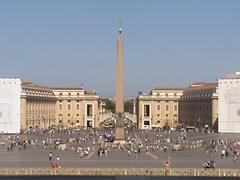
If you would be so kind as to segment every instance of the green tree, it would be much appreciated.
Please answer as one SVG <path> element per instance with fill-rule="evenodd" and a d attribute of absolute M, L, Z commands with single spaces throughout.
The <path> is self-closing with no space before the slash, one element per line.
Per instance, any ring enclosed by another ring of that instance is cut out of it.
<path fill-rule="evenodd" d="M 126 100 L 124 103 L 124 108 L 125 112 L 133 113 L 133 100 Z"/>
<path fill-rule="evenodd" d="M 111 112 L 115 113 L 115 102 L 111 100 L 106 98 L 107 99 L 103 99 L 103 100 L 106 104 L 105 109 L 107 110 L 111 110 Z"/>

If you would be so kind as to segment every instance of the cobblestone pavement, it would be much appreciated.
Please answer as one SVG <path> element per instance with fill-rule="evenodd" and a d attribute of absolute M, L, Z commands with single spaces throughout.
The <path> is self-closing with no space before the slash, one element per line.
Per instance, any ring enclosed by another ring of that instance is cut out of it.
<path fill-rule="evenodd" d="M 98 157 L 97 151 L 99 147 L 98 144 L 93 145 L 93 139 L 88 139 L 90 140 L 80 142 L 81 146 L 86 147 L 90 147 L 89 155 L 83 158 L 80 158 L 79 154 L 69 148 L 66 150 L 61 150 L 39 147 L 28 145 L 26 150 L 19 151 L 16 146 L 12 151 L 7 151 L 7 142 L 3 145 L 0 146 L 0 167 L 50 167 L 51 163 L 49 162 L 48 155 L 51 150 L 53 153 L 53 158 L 60 157 L 60 166 L 63 167 L 154 167 L 163 167 L 166 160 L 171 160 L 171 167 L 182 168 L 201 168 L 203 160 L 215 160 L 217 168 L 239 168 L 240 164 L 238 161 L 234 162 L 232 157 L 226 158 L 221 158 L 221 149 L 219 148 L 217 152 L 207 154 L 203 147 L 197 144 L 197 140 L 202 140 L 206 144 L 210 142 L 210 140 L 223 139 L 233 139 L 240 140 L 240 137 L 236 134 L 211 134 L 192 132 L 188 132 L 185 141 L 181 141 L 180 143 L 184 148 L 184 150 L 172 152 L 171 149 L 176 139 L 180 136 L 181 132 L 176 132 L 170 133 L 154 131 L 145 131 L 129 130 L 126 133 L 126 137 L 134 138 L 134 142 L 143 143 L 141 153 L 134 157 L 134 155 L 128 156 L 128 150 L 125 146 L 124 150 L 110 148 L 107 156 Z M 169 138 L 173 141 L 169 143 L 165 141 L 160 142 L 160 150 L 150 150 L 146 154 L 144 148 L 147 146 L 152 147 L 156 140 L 156 138 L 163 139 Z M 60 137 L 64 142 L 70 137 L 76 138 L 88 136 L 89 131 L 81 131 L 81 133 L 70 135 L 62 134 L 64 135 L 55 134 L 54 138 Z M 37 134 L 33 135 L 22 135 L 22 137 L 26 137 L 32 139 L 46 140 L 49 135 L 40 135 Z M 3 143 L 7 136 L 2 135 L 0 139 Z M 162 148 L 165 144 L 167 146 L 167 150 L 165 153 Z"/>

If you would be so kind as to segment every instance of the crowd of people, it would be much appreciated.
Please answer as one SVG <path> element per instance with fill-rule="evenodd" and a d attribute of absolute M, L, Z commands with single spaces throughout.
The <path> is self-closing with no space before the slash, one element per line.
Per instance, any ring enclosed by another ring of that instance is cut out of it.
<path fill-rule="evenodd" d="M 186 130 L 183 130 L 179 132 L 156 130 L 138 130 L 134 128 L 129 128 L 125 130 L 125 139 L 126 143 L 124 145 L 113 143 L 114 139 L 114 129 L 90 129 L 85 130 L 81 129 L 49 129 L 45 130 L 35 129 L 31 129 L 24 131 L 17 135 L 10 135 L 6 136 L 2 135 L 6 139 L 1 139 L 1 146 L 7 147 L 7 151 L 12 151 L 16 150 L 21 151 L 26 151 L 29 149 L 45 149 L 49 151 L 49 160 L 51 167 L 58 168 L 60 167 L 60 158 L 57 152 L 63 150 L 75 152 L 81 159 L 88 159 L 90 152 L 96 151 L 99 159 L 111 155 L 111 151 L 119 151 L 125 153 L 128 159 L 137 159 L 142 152 L 147 156 L 153 152 L 162 152 L 167 153 L 171 152 L 182 151 L 188 148 L 202 148 L 210 157 L 214 155 L 219 151 L 221 152 L 221 158 L 228 158 L 232 157 L 234 162 L 238 161 L 240 152 L 239 147 L 239 142 L 235 139 L 215 139 L 199 138 L 191 139 Z M 203 167 L 216 167 L 215 161 L 211 160 L 202 162 Z M 55 154 L 52 154 L 54 150 Z"/>
<path fill-rule="evenodd" d="M 240 149 L 240 141 L 239 141 L 236 139 L 228 139 L 224 138 L 226 139 L 209 140 L 209 144 L 206 143 L 204 146 L 204 148 L 207 154 L 209 154 L 209 156 L 213 156 L 214 155 L 219 151 L 221 151 L 221 158 L 232 158 L 235 163 L 238 159 L 239 161 Z"/>

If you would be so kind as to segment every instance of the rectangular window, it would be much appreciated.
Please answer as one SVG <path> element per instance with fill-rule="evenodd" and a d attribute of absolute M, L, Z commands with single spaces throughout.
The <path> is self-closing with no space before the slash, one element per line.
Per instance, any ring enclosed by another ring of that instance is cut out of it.
<path fill-rule="evenodd" d="M 59 110 L 62 110 L 62 104 L 59 105 Z"/>
<path fill-rule="evenodd" d="M 160 111 L 160 105 L 157 105 L 157 110 Z"/>
<path fill-rule="evenodd" d="M 92 116 L 92 105 L 91 104 L 87 104 L 87 116 Z"/>
<path fill-rule="evenodd" d="M 79 110 L 80 108 L 79 104 L 77 104 L 76 109 Z"/>
<path fill-rule="evenodd" d="M 68 110 L 71 110 L 71 106 L 72 105 L 68 104 Z"/>
<path fill-rule="evenodd" d="M 144 125 L 150 125 L 150 122 L 148 121 L 144 121 Z"/>
<path fill-rule="evenodd" d="M 177 110 L 177 105 L 174 105 L 174 108 L 176 112 Z"/>
<path fill-rule="evenodd" d="M 145 117 L 149 117 L 150 115 L 150 105 L 144 105 L 144 115 Z"/>
<path fill-rule="evenodd" d="M 166 111 L 168 111 L 169 110 L 169 106 L 167 104 L 166 106 Z"/>

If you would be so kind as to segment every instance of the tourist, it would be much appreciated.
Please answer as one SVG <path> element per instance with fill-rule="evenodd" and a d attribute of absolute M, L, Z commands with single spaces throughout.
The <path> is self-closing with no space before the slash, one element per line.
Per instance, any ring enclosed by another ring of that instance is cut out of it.
<path fill-rule="evenodd" d="M 53 160 L 52 159 L 52 152 L 50 152 L 49 155 L 49 161 Z"/>
<path fill-rule="evenodd" d="M 100 149 L 98 149 L 97 154 L 99 158 L 100 156 Z"/>
<path fill-rule="evenodd" d="M 170 165 L 171 163 L 169 159 L 165 162 L 165 166 L 164 164 L 165 168 L 170 168 Z"/>
<path fill-rule="evenodd" d="M 51 167 L 54 168 L 56 168 L 56 163 L 54 159 L 52 159 L 51 163 Z"/>
<path fill-rule="evenodd" d="M 146 146 L 145 153 L 146 156 L 148 156 L 149 152 L 149 146 Z"/>
<path fill-rule="evenodd" d="M 131 157 L 131 152 L 132 151 L 128 150 L 128 159 L 132 158 Z"/>
<path fill-rule="evenodd" d="M 208 161 L 205 160 L 202 164 L 203 168 L 207 168 L 209 165 Z"/>
<path fill-rule="evenodd" d="M 27 141 L 26 139 L 23 143 L 23 150 L 26 150 Z"/>
<path fill-rule="evenodd" d="M 141 145 L 138 145 L 138 154 L 142 153 L 141 152 Z"/>
<path fill-rule="evenodd" d="M 108 154 L 108 149 L 106 147 L 105 151 L 105 155 L 107 158 Z"/>
<path fill-rule="evenodd" d="M 221 158 L 225 157 L 225 149 L 222 149 L 221 154 Z"/>
<path fill-rule="evenodd" d="M 167 152 L 167 146 L 165 144 L 163 148 L 165 153 Z"/>
<path fill-rule="evenodd" d="M 60 158 L 61 157 L 57 156 L 56 161 L 57 168 L 60 168 Z"/>

